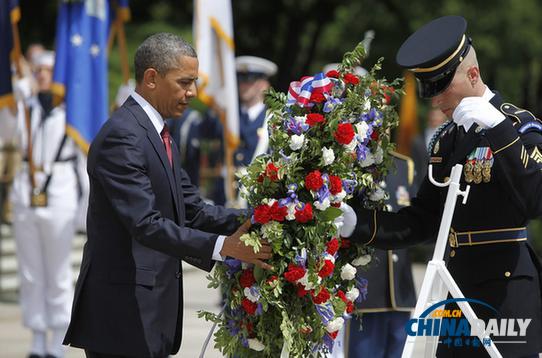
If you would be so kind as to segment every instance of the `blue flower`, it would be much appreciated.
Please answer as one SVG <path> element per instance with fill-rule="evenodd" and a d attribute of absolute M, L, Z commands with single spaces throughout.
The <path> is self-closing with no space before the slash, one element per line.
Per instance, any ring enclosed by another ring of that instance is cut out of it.
<path fill-rule="evenodd" d="M 327 100 L 324 104 L 323 111 L 325 113 L 329 113 L 337 106 L 343 103 L 344 100 L 330 96 L 329 97 L 328 95 Z"/>
<path fill-rule="evenodd" d="M 352 194 L 354 191 L 357 184 L 357 181 L 355 180 L 344 179 L 343 181 L 342 179 L 343 188 L 347 194 Z"/>
<path fill-rule="evenodd" d="M 368 280 L 364 278 L 358 276 L 357 275 L 355 279 L 356 283 L 356 287 L 357 287 L 360 293 L 360 294 L 356 300 L 359 303 L 366 299 L 366 298 L 368 291 Z"/>

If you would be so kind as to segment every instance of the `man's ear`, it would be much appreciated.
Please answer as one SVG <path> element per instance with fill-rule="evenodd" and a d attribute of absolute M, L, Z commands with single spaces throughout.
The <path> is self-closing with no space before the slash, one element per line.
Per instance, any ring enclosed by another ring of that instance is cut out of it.
<path fill-rule="evenodd" d="M 143 80 L 143 85 L 147 88 L 152 90 L 156 88 L 156 82 L 158 74 L 158 72 L 153 68 L 148 68 L 144 71 Z"/>
<path fill-rule="evenodd" d="M 467 70 L 467 76 L 469 81 L 473 87 L 479 82 L 480 78 L 480 72 L 478 67 L 477 66 L 473 66 Z"/>

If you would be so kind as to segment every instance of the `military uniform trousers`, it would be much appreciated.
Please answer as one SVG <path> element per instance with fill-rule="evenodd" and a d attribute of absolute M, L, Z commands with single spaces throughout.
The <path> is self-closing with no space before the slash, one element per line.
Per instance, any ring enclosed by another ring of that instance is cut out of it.
<path fill-rule="evenodd" d="M 73 276 L 70 263 L 70 255 L 75 229 L 75 217 L 77 206 L 77 182 L 73 162 L 53 163 L 53 174 L 48 191 L 48 206 L 35 208 L 30 207 L 30 188 L 28 171 L 26 163 L 16 177 L 11 195 L 13 206 L 13 221 L 20 285 L 20 300 L 23 316 L 23 324 L 33 330 L 44 331 L 48 329 L 66 329 L 69 323 L 73 294 Z M 43 182 L 43 175 L 37 175 L 38 183 Z"/>

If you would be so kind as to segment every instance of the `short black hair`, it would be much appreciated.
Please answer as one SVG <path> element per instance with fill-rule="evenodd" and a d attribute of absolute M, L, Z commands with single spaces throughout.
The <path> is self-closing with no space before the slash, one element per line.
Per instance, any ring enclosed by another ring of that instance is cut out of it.
<path fill-rule="evenodd" d="M 178 60 L 180 56 L 185 56 L 197 58 L 197 54 L 193 47 L 188 42 L 176 35 L 169 33 L 157 33 L 152 35 L 143 41 L 136 51 L 134 58 L 135 76 L 136 82 L 140 83 L 143 78 L 144 71 L 150 68 L 154 68 L 159 74 L 163 75 L 178 65 Z"/>

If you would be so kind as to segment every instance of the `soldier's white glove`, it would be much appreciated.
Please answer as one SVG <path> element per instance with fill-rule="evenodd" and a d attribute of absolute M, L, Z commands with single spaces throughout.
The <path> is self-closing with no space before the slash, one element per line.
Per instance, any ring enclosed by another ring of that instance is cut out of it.
<path fill-rule="evenodd" d="M 490 103 L 482 97 L 464 97 L 454 111 L 452 115 L 454 122 L 460 125 L 467 123 L 471 120 L 478 124 L 482 128 L 486 129 L 495 127 L 505 119 L 505 116 Z"/>
<path fill-rule="evenodd" d="M 117 106 L 118 107 L 123 106 L 122 105 L 130 95 L 134 92 L 135 88 L 135 81 L 131 78 L 128 82 L 128 84 L 124 84 L 120 85 L 119 89 L 117 92 L 115 102 Z"/>
<path fill-rule="evenodd" d="M 340 228 L 340 237 L 350 237 L 353 233 L 357 223 L 357 217 L 352 207 L 345 203 L 341 203 L 341 206 L 339 207 L 343 213 L 342 216 L 343 220 L 342 221 L 342 225 Z"/>
<path fill-rule="evenodd" d="M 29 98 L 32 94 L 32 84 L 30 78 L 26 77 L 25 77 L 18 79 L 13 82 L 13 90 L 15 97 L 16 101 L 24 101 Z"/>

